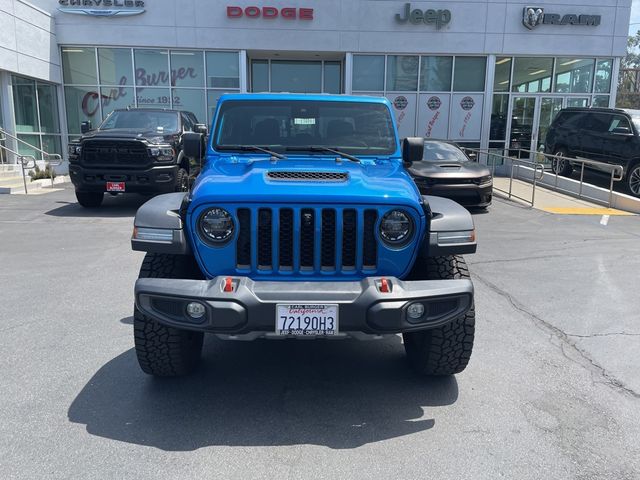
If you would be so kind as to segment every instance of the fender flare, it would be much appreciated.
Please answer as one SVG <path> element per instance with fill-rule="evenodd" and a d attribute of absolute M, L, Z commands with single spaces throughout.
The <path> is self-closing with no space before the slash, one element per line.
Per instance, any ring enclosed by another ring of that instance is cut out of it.
<path fill-rule="evenodd" d="M 475 226 L 471 215 L 468 210 L 452 200 L 445 198 L 427 195 L 422 196 L 424 204 L 428 206 L 431 213 L 431 217 L 429 221 L 429 231 L 425 238 L 424 244 L 421 250 L 421 256 L 426 257 L 466 254 L 476 253 L 477 243 L 475 239 Z M 438 240 L 438 233 L 443 233 L 445 232 L 473 232 L 473 241 L 449 245 L 442 245 Z"/>

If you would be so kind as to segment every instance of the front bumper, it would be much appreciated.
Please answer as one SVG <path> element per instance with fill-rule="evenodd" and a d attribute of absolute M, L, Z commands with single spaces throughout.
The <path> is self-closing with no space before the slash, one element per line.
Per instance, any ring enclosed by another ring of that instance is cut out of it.
<path fill-rule="evenodd" d="M 439 196 L 451 199 L 464 206 L 469 207 L 486 207 L 490 205 L 492 201 L 492 196 L 493 186 L 491 182 L 479 185 L 475 184 L 436 184 L 426 187 L 420 186 L 421 195 L 432 195 Z"/>
<path fill-rule="evenodd" d="M 473 285 L 469 279 L 449 280 L 403 281 L 393 277 L 386 277 L 391 286 L 391 291 L 385 294 L 379 290 L 381 277 L 370 277 L 350 282 L 299 282 L 255 281 L 247 277 L 231 277 L 235 289 L 231 292 L 224 292 L 225 277 L 216 277 L 211 280 L 192 280 L 152 278 L 138 279 L 135 286 L 135 299 L 137 308 L 143 313 L 161 323 L 178 328 L 215 333 L 228 336 L 249 335 L 253 338 L 275 336 L 276 304 L 338 304 L 339 334 L 354 332 L 374 335 L 389 334 L 422 330 L 441 326 L 466 313 L 473 305 Z M 187 315 L 186 307 L 189 302 L 199 302 L 205 306 L 205 316 L 196 321 Z M 410 319 L 407 314 L 408 305 L 415 302 L 423 303 L 426 313 L 418 320 Z"/>
<path fill-rule="evenodd" d="M 125 182 L 125 193 L 163 193 L 175 191 L 178 167 L 177 165 L 159 165 L 147 168 L 133 169 L 112 168 L 102 167 L 88 168 L 79 164 L 71 163 L 69 167 L 69 173 L 76 190 L 86 192 L 106 192 L 106 182 Z"/>

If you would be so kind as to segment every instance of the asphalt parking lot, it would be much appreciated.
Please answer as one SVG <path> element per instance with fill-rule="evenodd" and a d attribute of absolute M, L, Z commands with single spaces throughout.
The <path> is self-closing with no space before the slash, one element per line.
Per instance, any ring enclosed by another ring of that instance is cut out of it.
<path fill-rule="evenodd" d="M 223 342 L 210 338 L 205 343 L 203 367 L 190 378 L 157 381 L 140 372 L 133 352 L 132 323 L 133 286 L 143 254 L 129 250 L 132 218 L 143 198 L 107 198 L 102 209 L 91 212 L 78 206 L 70 189 L 41 196 L 0 196 L 0 369 L 0 479 L 144 479 L 318 478 L 491 479 L 640 479 L 640 319 L 638 301 L 640 218 L 612 216 L 605 226 L 597 216 L 562 216 L 529 209 L 497 199 L 487 214 L 475 214 L 480 244 L 479 253 L 468 258 L 476 290 L 477 328 L 475 349 L 468 369 L 456 377 L 421 380 L 407 370 L 399 336 L 376 342 L 338 341 L 295 341 Z"/>

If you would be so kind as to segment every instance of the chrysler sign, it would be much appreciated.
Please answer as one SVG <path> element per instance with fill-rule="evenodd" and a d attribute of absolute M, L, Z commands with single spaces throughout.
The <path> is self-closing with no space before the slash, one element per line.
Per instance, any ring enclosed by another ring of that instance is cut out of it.
<path fill-rule="evenodd" d="M 145 11 L 145 2 L 142 0 L 59 0 L 59 5 L 58 10 L 65 13 L 84 15 L 107 17 L 120 16 L 129 16 L 141 14 Z"/>
<path fill-rule="evenodd" d="M 537 26 L 542 24 L 549 25 L 571 25 L 594 26 L 600 25 L 601 19 L 601 15 L 575 14 L 566 14 L 562 15 L 554 13 L 545 13 L 544 8 L 540 7 L 526 6 L 523 10 L 523 25 L 530 30 Z"/>

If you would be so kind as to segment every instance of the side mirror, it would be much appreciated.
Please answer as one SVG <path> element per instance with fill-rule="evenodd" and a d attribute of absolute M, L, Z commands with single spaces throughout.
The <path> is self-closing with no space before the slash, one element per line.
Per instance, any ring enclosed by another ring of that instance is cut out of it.
<path fill-rule="evenodd" d="M 421 137 L 408 137 L 403 139 L 402 148 L 402 156 L 403 164 L 405 168 L 409 168 L 414 162 L 423 160 L 424 150 L 424 139 Z"/>
<path fill-rule="evenodd" d="M 194 132 L 188 132 L 183 135 L 182 139 L 183 145 L 183 152 L 186 157 L 197 160 L 201 160 L 202 150 L 202 134 Z"/>
<path fill-rule="evenodd" d="M 208 129 L 206 124 L 195 124 L 193 128 L 193 132 L 199 133 L 205 136 L 208 134 Z"/>
<path fill-rule="evenodd" d="M 87 133 L 92 130 L 93 130 L 91 121 L 85 121 L 81 123 L 81 133 L 83 134 Z"/>
<path fill-rule="evenodd" d="M 474 152 L 470 152 L 472 153 L 468 153 L 467 155 L 470 160 L 475 162 L 476 160 L 477 162 L 477 154 Z"/>
<path fill-rule="evenodd" d="M 629 127 L 615 127 L 611 132 L 612 134 L 619 135 L 631 135 L 632 133 Z"/>

